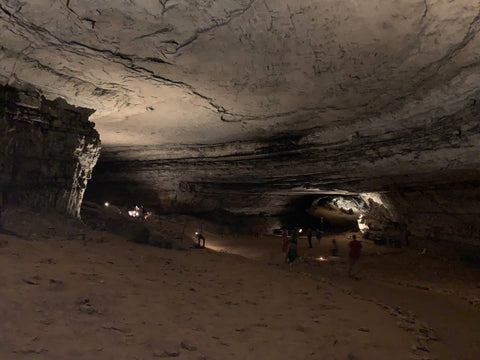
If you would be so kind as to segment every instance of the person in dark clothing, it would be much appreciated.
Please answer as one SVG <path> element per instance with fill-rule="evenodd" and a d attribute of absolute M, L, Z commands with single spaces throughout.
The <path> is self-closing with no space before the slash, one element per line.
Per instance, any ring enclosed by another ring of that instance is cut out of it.
<path fill-rule="evenodd" d="M 349 261 L 348 276 L 357 278 L 353 274 L 353 268 L 360 258 L 362 245 L 361 242 L 356 239 L 356 235 L 352 235 L 352 239 L 349 243 L 349 249 L 350 247 L 349 256 Z"/>
<path fill-rule="evenodd" d="M 289 241 L 285 260 L 287 264 L 288 264 L 292 265 L 298 255 L 297 248 L 298 239 L 299 233 L 299 229 L 295 228 Z"/>
<path fill-rule="evenodd" d="M 292 240 L 291 240 L 288 245 L 288 251 L 286 257 L 286 262 L 292 266 L 294 262 L 298 255 L 297 248 L 297 242 Z"/>
<path fill-rule="evenodd" d="M 311 228 L 308 228 L 307 231 L 307 236 L 309 247 L 310 248 L 312 248 L 312 238 L 313 232 Z"/>
<path fill-rule="evenodd" d="M 201 233 L 197 232 L 195 233 L 198 243 L 198 248 L 205 248 L 205 238 Z M 201 246 L 201 242 L 203 242 L 202 244 Z"/>
<path fill-rule="evenodd" d="M 284 229 L 282 231 L 282 243 L 283 241 L 282 248 L 282 252 L 286 253 L 288 248 L 289 241 L 288 236 L 288 230 Z"/>
<path fill-rule="evenodd" d="M 317 241 L 320 245 L 320 241 L 322 237 L 322 232 L 320 231 L 321 230 L 317 228 L 316 231 L 316 235 L 315 233 Z"/>
<path fill-rule="evenodd" d="M 338 246 L 336 240 L 337 239 L 332 239 L 332 248 L 330 250 L 330 257 L 338 257 Z"/>
<path fill-rule="evenodd" d="M 299 230 L 298 228 L 294 228 L 290 239 L 290 242 L 294 242 L 297 243 L 298 241 L 300 231 L 301 233 L 301 229 Z"/>

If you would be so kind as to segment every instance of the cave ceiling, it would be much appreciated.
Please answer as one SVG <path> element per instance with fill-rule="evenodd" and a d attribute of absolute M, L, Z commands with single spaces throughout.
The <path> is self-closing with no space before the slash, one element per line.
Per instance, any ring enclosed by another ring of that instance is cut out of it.
<path fill-rule="evenodd" d="M 343 0 L 263 0 L 108 0 L 36 0 L 28 1 L 0 0 L 0 83 L 19 87 L 34 86 L 48 98 L 62 97 L 72 104 L 97 110 L 92 116 L 102 139 L 104 172 L 98 174 L 106 179 L 130 178 L 158 188 L 175 188 L 190 182 L 202 183 L 207 187 L 215 183 L 254 184 L 264 192 L 306 189 L 359 191 L 382 190 L 393 184 L 426 182 L 439 172 L 446 174 L 444 178 L 456 179 L 459 173 L 478 180 L 480 140 L 479 118 L 480 88 L 480 2 L 469 0 L 377 0 L 365 1 Z"/>

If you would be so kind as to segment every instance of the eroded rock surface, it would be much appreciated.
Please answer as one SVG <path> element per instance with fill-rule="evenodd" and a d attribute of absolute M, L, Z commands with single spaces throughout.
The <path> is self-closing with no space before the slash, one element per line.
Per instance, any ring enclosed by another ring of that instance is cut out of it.
<path fill-rule="evenodd" d="M 93 117 L 106 151 L 95 174 L 97 189 L 118 189 L 120 193 L 144 194 L 143 200 L 169 211 L 225 209 L 234 213 L 278 213 L 291 197 L 314 193 L 390 193 L 401 221 L 408 221 L 424 235 L 433 230 L 420 219 L 433 219 L 439 227 L 448 222 L 448 231 L 433 231 L 440 234 L 459 234 L 464 222 L 455 220 L 464 212 L 461 204 L 453 215 L 441 203 L 452 200 L 448 188 L 462 199 L 473 199 L 465 208 L 471 209 L 479 200 L 468 195 L 478 192 L 480 156 L 480 50 L 480 3 L 467 0 L 452 1 L 428 0 L 351 2 L 346 1 L 222 0 L 53 1 L 24 2 L 11 0 L 0 3 L 0 82 L 4 84 L 32 83 L 50 100 L 60 96 L 74 105 L 97 109 Z M 480 231 L 478 212 L 468 212 L 469 235 Z M 422 215 L 430 205 L 444 214 L 438 217 Z M 399 201 L 404 193 L 417 197 L 418 201 Z M 416 220 L 406 218 L 408 213 L 417 214 Z"/>
<path fill-rule="evenodd" d="M 94 124 L 87 120 L 92 110 L 69 105 L 63 100 L 48 101 L 33 90 L 17 90 L 12 87 L 0 87 L 0 164 L 1 168 L 0 185 L 3 201 L 32 207 L 36 209 L 51 208 L 78 217 L 83 196 L 86 186 L 100 153 L 100 143 L 98 134 L 94 128 Z"/>

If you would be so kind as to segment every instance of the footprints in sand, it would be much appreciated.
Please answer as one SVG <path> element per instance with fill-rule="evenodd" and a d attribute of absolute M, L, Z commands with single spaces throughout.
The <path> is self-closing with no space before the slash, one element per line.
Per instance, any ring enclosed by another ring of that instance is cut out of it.
<path fill-rule="evenodd" d="M 369 323 L 357 324 L 349 319 L 354 312 L 350 310 L 348 302 L 337 303 L 339 291 L 325 284 L 320 284 L 309 278 L 243 259 L 205 252 L 170 251 L 110 241 L 85 247 L 72 241 L 62 243 L 62 250 L 53 242 L 37 244 L 26 252 L 23 248 L 13 249 L 23 258 L 20 271 L 7 279 L 16 279 L 5 299 L 15 299 L 13 289 L 20 283 L 32 304 L 26 302 L 4 317 L 10 324 L 6 345 L 0 345 L 1 352 L 22 355 L 45 356 L 72 360 L 116 358 L 124 360 L 162 358 L 176 358 L 188 360 L 238 359 L 257 358 L 267 359 L 326 358 L 353 359 L 375 358 L 378 350 L 386 348 L 381 336 Z M 21 344 L 18 335 L 22 331 L 29 335 L 42 334 L 39 341 Z M 391 336 L 403 337 L 393 321 L 387 330 Z M 390 359 L 401 360 L 408 358 L 410 342 L 403 347 L 406 351 Z M 23 318 L 24 325 L 21 330 L 12 319 Z"/>
<path fill-rule="evenodd" d="M 176 345 L 176 349 L 158 350 L 154 350 L 152 354 L 153 357 L 158 358 L 163 358 L 178 357 L 182 354 L 182 350 L 184 352 L 196 352 L 198 347 L 186 341 L 182 341 L 177 347 Z M 207 357 L 203 355 L 199 355 L 198 359 L 207 359 Z"/>
<path fill-rule="evenodd" d="M 101 311 L 96 308 L 91 304 L 90 299 L 81 297 L 82 298 L 77 299 L 78 310 L 82 313 L 85 313 L 90 315 L 95 314 L 102 314 L 102 311 Z"/>

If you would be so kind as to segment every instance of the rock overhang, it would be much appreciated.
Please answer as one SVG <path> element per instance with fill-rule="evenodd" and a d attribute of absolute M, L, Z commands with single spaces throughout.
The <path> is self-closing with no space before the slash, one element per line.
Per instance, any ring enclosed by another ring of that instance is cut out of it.
<path fill-rule="evenodd" d="M 37 1 L 28 3 L 12 0 L 0 5 L 1 45 L 0 82 L 17 85 L 32 84 L 50 98 L 63 97 L 71 104 L 97 109 L 92 118 L 102 138 L 103 154 L 96 177 L 100 183 L 120 183 L 130 180 L 159 191 L 185 195 L 186 200 L 205 195 L 230 197 L 236 202 L 247 192 L 250 203 L 259 194 L 278 194 L 295 188 L 353 192 L 388 191 L 410 187 L 427 189 L 460 177 L 471 183 L 478 180 L 480 138 L 478 125 L 480 72 L 479 5 L 468 1 L 375 1 L 361 4 L 349 1 L 298 1 L 292 4 L 277 0 L 259 2 L 251 0 L 207 1 Z M 232 195 L 240 188 L 239 196 Z"/>

